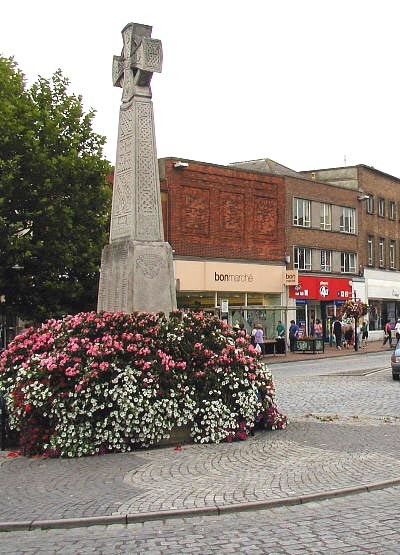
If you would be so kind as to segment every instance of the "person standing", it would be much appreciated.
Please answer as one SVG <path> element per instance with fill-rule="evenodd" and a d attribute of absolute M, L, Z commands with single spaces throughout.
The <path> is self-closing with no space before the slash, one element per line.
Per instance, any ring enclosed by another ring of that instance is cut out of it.
<path fill-rule="evenodd" d="M 400 319 L 399 317 L 395 326 L 396 341 L 396 345 L 397 344 L 400 338 Z"/>
<path fill-rule="evenodd" d="M 341 321 L 337 318 L 336 317 L 333 326 L 333 333 L 335 337 L 336 343 L 336 348 L 341 351 L 342 331 L 342 326 Z"/>
<path fill-rule="evenodd" d="M 261 325 L 256 325 L 256 330 L 254 335 L 255 345 L 259 345 L 261 354 L 263 355 L 265 354 L 264 343 L 264 334 L 263 329 Z"/>
<path fill-rule="evenodd" d="M 323 330 L 322 324 L 319 319 L 316 319 L 314 326 L 314 334 L 316 338 L 322 338 Z"/>
<path fill-rule="evenodd" d="M 385 325 L 384 330 L 385 338 L 384 336 L 383 347 L 389 340 L 389 345 L 391 349 L 393 347 L 392 342 L 392 330 L 391 326 L 390 321 L 387 321 Z"/>
<path fill-rule="evenodd" d="M 361 341 L 362 339 L 362 347 L 364 347 L 367 345 L 368 341 L 368 323 L 365 321 L 364 320 L 361 328 L 362 336 Z"/>
<path fill-rule="evenodd" d="M 276 329 L 277 352 L 279 354 L 285 354 L 286 349 L 285 348 L 285 328 L 280 320 L 278 323 Z"/>
<path fill-rule="evenodd" d="M 297 337 L 298 339 L 299 331 L 299 327 L 295 322 L 295 320 L 291 320 L 291 324 L 289 328 L 289 335 L 290 351 L 293 352 L 295 351 L 295 344 Z"/>

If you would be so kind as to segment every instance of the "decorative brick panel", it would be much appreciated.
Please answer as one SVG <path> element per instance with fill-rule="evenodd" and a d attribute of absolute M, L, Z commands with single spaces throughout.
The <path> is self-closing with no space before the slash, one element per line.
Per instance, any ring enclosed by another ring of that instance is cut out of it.
<path fill-rule="evenodd" d="M 244 207 L 244 194 L 227 193 L 223 192 L 220 195 L 220 217 L 221 231 L 224 233 L 238 233 L 243 234 L 245 221 L 243 206 Z"/>

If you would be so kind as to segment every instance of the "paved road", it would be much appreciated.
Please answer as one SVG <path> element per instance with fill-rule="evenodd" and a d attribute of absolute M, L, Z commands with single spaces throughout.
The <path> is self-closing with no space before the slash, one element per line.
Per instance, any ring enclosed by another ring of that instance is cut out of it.
<path fill-rule="evenodd" d="M 392 380 L 389 370 L 379 370 L 380 358 L 370 355 L 345 357 L 351 374 L 321 376 L 318 368 L 307 363 L 307 376 L 303 372 L 305 363 L 285 364 L 285 370 L 273 365 L 278 394 L 278 406 L 289 414 L 291 422 L 286 431 L 260 433 L 246 442 L 208 446 L 189 445 L 176 452 L 172 447 L 128 454 L 72 460 L 0 459 L 1 520 L 45 519 L 100 515 L 122 515 L 147 511 L 225 506 L 231 504 L 279 500 L 400 478 L 399 406 L 400 384 Z M 376 491 L 292 507 L 220 516 L 130 525 L 126 527 L 112 526 L 50 531 L 8 532 L 0 535 L 0 551 L 6 553 L 54 553 L 58 551 L 68 553 L 226 553 L 400 553 L 400 544 L 398 538 L 399 488 L 388 488 Z M 335 371 L 343 372 L 339 358 L 335 358 Z M 365 373 L 366 366 L 377 371 Z M 359 369 L 358 357 L 364 359 Z"/>
<path fill-rule="evenodd" d="M 86 554 L 173 554 L 252 554 L 293 555 L 317 553 L 330 555 L 355 554 L 397 555 L 400 551 L 400 521 L 398 517 L 400 510 L 400 488 L 390 488 L 385 490 L 322 501 L 299 506 L 285 507 L 270 510 L 230 514 L 215 518 L 209 517 L 150 522 L 125 526 L 96 526 L 88 528 L 75 528 L 71 530 L 35 531 L 20 533 L 7 533 L 0 537 L 1 554 L 47 554 L 51 553 Z"/>

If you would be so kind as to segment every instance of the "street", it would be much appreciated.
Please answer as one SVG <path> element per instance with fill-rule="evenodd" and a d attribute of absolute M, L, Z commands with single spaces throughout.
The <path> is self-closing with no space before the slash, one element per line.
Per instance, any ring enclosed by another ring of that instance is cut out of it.
<path fill-rule="evenodd" d="M 278 407 L 290 417 L 287 431 L 260 432 L 245 442 L 216 445 L 186 445 L 178 452 L 171 448 L 141 451 L 131 455 L 115 455 L 77 460 L 52 460 L 2 459 L 0 485 L 3 496 L 0 521 L 54 518 L 163 511 L 174 508 L 188 510 L 187 516 L 174 519 L 164 518 L 142 523 L 10 532 L 0 533 L 1 553 L 203 553 L 222 553 L 297 554 L 320 553 L 398 554 L 400 550 L 399 495 L 400 459 L 399 383 L 392 380 L 388 352 L 320 360 L 316 359 L 271 365 L 277 389 Z M 228 513 L 217 516 L 192 516 L 197 508 L 244 503 L 243 508 L 265 500 L 282 500 L 282 506 Z M 326 496 L 317 501 L 285 505 L 285 500 L 322 493 Z M 372 489 L 356 493 L 355 488 L 368 484 Z M 346 490 L 346 495 L 332 496 L 336 490 Z"/>

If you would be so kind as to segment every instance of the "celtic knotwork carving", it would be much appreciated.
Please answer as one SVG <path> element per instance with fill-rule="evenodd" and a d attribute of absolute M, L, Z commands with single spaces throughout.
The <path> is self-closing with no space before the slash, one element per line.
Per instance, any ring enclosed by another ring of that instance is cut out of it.
<path fill-rule="evenodd" d="M 139 256 L 136 260 L 136 268 L 141 270 L 145 277 L 152 279 L 156 278 L 158 276 L 163 265 L 163 259 L 160 255 L 152 253 L 147 253 Z"/>

